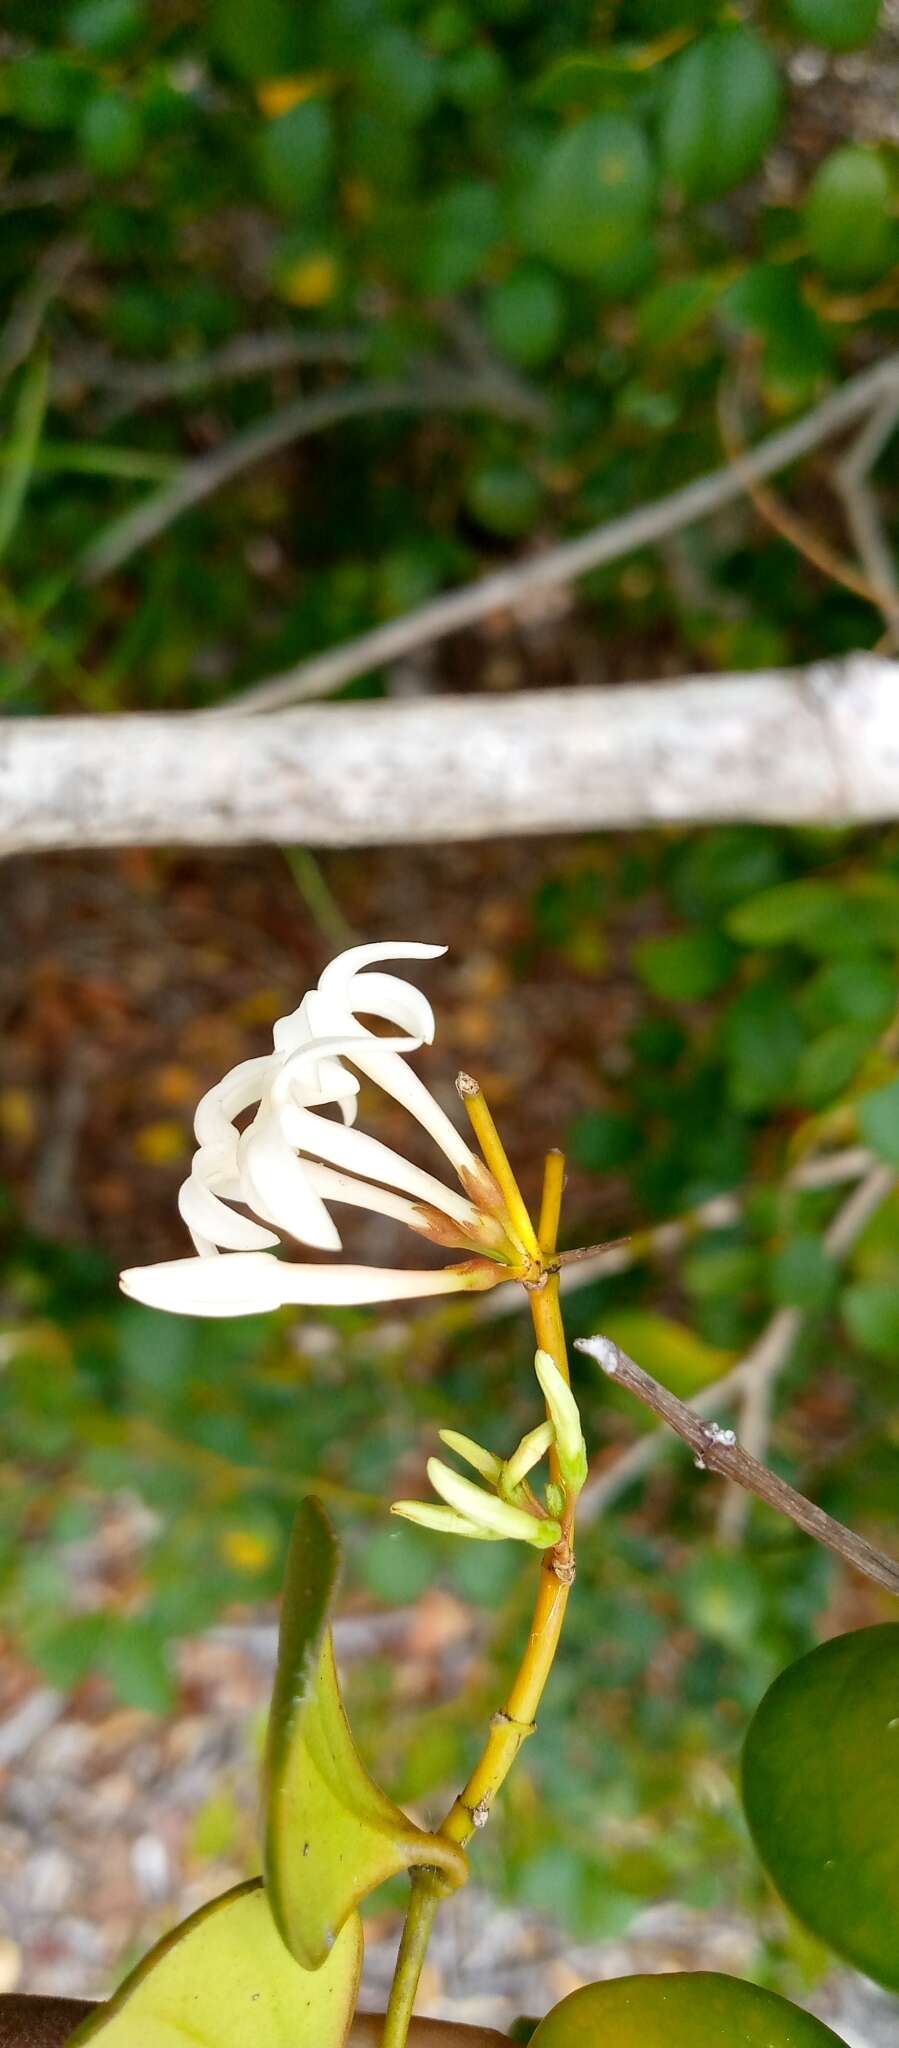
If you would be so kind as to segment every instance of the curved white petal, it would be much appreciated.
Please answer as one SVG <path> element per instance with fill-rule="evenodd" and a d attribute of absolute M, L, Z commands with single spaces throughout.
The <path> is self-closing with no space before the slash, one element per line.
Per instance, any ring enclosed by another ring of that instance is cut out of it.
<path fill-rule="evenodd" d="M 281 1122 L 285 1137 L 299 1150 L 369 1179 L 378 1180 L 432 1204 L 477 1235 L 479 1224 L 478 1212 L 468 1200 L 364 1132 L 347 1129 L 294 1103 L 283 1107 Z"/>
<path fill-rule="evenodd" d="M 461 1177 L 478 1171 L 478 1162 L 466 1142 L 414 1070 L 384 1041 L 371 1037 L 354 1046 L 347 1044 L 346 1056 L 380 1088 L 394 1097 L 427 1131 Z"/>
<path fill-rule="evenodd" d="M 340 998 L 340 994 L 349 979 L 367 967 L 380 962 L 406 960 L 428 960 L 440 957 L 447 952 L 447 946 L 408 941 L 380 941 L 358 945 L 337 956 L 326 967 L 319 978 L 318 989 L 323 996 Z"/>
<path fill-rule="evenodd" d="M 267 1054 L 239 1063 L 202 1097 L 195 1114 L 194 1129 L 200 1146 L 227 1143 L 233 1136 L 233 1120 L 244 1109 L 261 1100 L 272 1066 L 272 1054 Z"/>
<path fill-rule="evenodd" d="M 278 1235 L 229 1207 L 198 1174 L 192 1173 L 183 1183 L 178 1196 L 178 1209 L 200 1251 L 200 1241 L 226 1250 L 246 1252 L 271 1248 L 279 1243 Z"/>
<path fill-rule="evenodd" d="M 420 1042 L 432 1044 L 436 1030 L 436 1023 L 432 1006 L 421 990 L 397 977 L 376 972 L 353 976 L 347 984 L 345 994 L 347 1011 L 354 1019 L 359 1013 L 374 1016 L 396 1026 L 414 1036 Z"/>
<path fill-rule="evenodd" d="M 246 1204 L 301 1241 L 321 1250 L 340 1250 L 340 1236 L 323 1202 L 311 1182 L 305 1166 L 285 1137 L 281 1119 L 271 1109 L 262 1108 L 240 1140 L 238 1149 L 241 1187 Z"/>

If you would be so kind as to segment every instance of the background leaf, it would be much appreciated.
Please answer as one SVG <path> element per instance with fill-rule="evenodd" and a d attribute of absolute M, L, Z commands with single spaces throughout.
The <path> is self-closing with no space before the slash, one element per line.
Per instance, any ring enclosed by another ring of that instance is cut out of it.
<path fill-rule="evenodd" d="M 531 2048 L 714 2048 L 807 2048 L 837 2048 L 837 2037 L 820 2022 L 773 1993 L 735 1979 L 707 1972 L 642 1977 L 630 1976 L 588 1986 L 571 1994 L 542 2021 L 532 2038 Z"/>

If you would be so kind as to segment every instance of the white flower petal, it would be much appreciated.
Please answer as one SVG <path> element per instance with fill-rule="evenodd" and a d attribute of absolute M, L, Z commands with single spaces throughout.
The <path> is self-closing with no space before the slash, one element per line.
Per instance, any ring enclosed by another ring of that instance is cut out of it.
<path fill-rule="evenodd" d="M 281 1110 L 281 1126 L 288 1143 L 304 1153 L 330 1162 L 355 1174 L 386 1183 L 436 1207 L 476 1236 L 480 1226 L 478 1212 L 468 1200 L 366 1133 L 343 1127 L 334 1121 L 292 1103 Z"/>
<path fill-rule="evenodd" d="M 199 1250 L 198 1238 L 209 1244 L 233 1251 L 251 1251 L 267 1249 L 277 1245 L 279 1240 L 276 1234 L 250 1219 L 237 1213 L 215 1194 L 199 1174 L 192 1173 L 183 1183 L 178 1196 L 178 1209 Z"/>
<path fill-rule="evenodd" d="M 401 1195 L 314 1161 L 304 1161 L 304 1168 L 312 1185 L 324 1202 L 340 1202 L 387 1216 L 409 1228 L 427 1234 L 427 1226 L 420 1205 Z"/>
<path fill-rule="evenodd" d="M 367 967 L 378 963 L 405 960 L 431 960 L 446 954 L 447 946 L 407 941 L 382 941 L 364 944 L 348 949 L 329 963 L 319 978 L 318 989 L 322 996 L 340 1001 L 347 982 Z"/>
<path fill-rule="evenodd" d="M 200 1145 L 226 1143 L 233 1134 L 233 1119 L 253 1103 L 261 1100 L 272 1065 L 271 1054 L 241 1062 L 203 1096 L 196 1110 L 194 1124 L 195 1134 Z"/>
<path fill-rule="evenodd" d="M 478 1171 L 478 1163 L 469 1146 L 415 1071 L 384 1042 L 372 1037 L 354 1045 L 347 1043 L 345 1055 L 385 1092 L 391 1095 L 425 1128 L 461 1177 Z"/>
<path fill-rule="evenodd" d="M 421 990 L 398 977 L 372 972 L 353 977 L 346 986 L 346 1005 L 351 1016 L 371 1015 L 396 1026 L 422 1043 L 432 1043 L 436 1032 L 436 1024 L 431 1004 Z"/>
<path fill-rule="evenodd" d="M 503 1472 L 502 1460 L 467 1436 L 452 1429 L 441 1429 L 438 1433 L 441 1441 L 493 1485 L 499 1481 Z"/>
<path fill-rule="evenodd" d="M 218 1317 L 265 1312 L 281 1306 L 283 1298 L 283 1274 L 290 1270 L 269 1252 L 227 1253 L 217 1257 L 183 1259 L 127 1270 L 119 1276 L 123 1293 L 148 1306 L 176 1313 Z"/>
<path fill-rule="evenodd" d="M 241 1186 L 247 1205 L 302 1242 L 320 1250 L 340 1250 L 340 1236 L 320 1196 L 313 1186 L 305 1167 L 285 1138 L 281 1123 L 271 1110 L 261 1108 L 253 1123 L 241 1138 L 238 1146 Z"/>
<path fill-rule="evenodd" d="M 503 1468 L 501 1488 L 504 1494 L 512 1494 L 532 1470 L 546 1454 L 554 1440 L 555 1432 L 553 1422 L 547 1420 L 526 1435 Z"/>

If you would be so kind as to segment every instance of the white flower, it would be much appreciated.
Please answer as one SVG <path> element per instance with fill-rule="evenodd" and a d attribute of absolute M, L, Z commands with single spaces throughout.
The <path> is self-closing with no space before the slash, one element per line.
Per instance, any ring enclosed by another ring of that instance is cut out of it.
<path fill-rule="evenodd" d="M 438 1242 L 507 1263 L 515 1258 L 516 1246 L 503 1225 L 494 1182 L 403 1056 L 434 1037 L 433 1011 L 420 991 L 387 972 L 362 972 L 376 960 L 437 957 L 444 947 L 389 943 L 353 948 L 331 963 L 297 1009 L 275 1025 L 272 1052 L 240 1063 L 201 1099 L 194 1119 L 198 1148 L 178 1197 L 198 1257 L 123 1273 L 123 1290 L 150 1305 L 199 1315 L 228 1315 L 272 1308 L 288 1302 L 364 1302 L 492 1285 L 504 1272 L 468 1259 L 464 1265 L 416 1274 L 377 1269 L 286 1264 L 271 1255 L 285 1235 L 321 1251 L 340 1251 L 341 1240 L 327 1205 L 341 1202 L 385 1215 Z M 354 1067 L 390 1094 L 428 1131 L 452 1165 L 466 1192 L 459 1192 L 355 1127 L 359 1083 Z M 402 1037 L 379 1036 L 360 1020 L 366 1015 L 398 1028 Z M 336 1106 L 342 1121 L 321 1113 Z M 246 1129 L 237 1125 L 252 1110 Z"/>

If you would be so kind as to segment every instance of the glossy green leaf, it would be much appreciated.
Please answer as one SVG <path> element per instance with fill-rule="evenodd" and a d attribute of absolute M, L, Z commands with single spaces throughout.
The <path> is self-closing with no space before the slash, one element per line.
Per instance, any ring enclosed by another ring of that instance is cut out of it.
<path fill-rule="evenodd" d="M 328 1620 L 338 1575 L 338 1547 L 326 1515 L 316 1499 L 304 1501 L 296 1517 L 286 1569 L 280 1647 L 266 1748 L 264 1869 L 272 1913 L 288 1949 L 306 1969 L 318 1969 L 359 1902 L 386 1879 L 414 1866 L 429 1865 L 441 1869 L 451 1885 L 463 1881 L 467 1865 L 460 1849 L 418 1828 L 372 1781 L 354 1745 L 340 1695 Z"/>
<path fill-rule="evenodd" d="M 584 1987 L 567 1997 L 541 2022 L 532 2038 L 531 2048 L 842 2048 L 832 2030 L 777 1995 L 737 1979 L 710 1973 L 630 1976 Z"/>
<path fill-rule="evenodd" d="M 884 155 L 876 148 L 849 145 L 834 150 L 820 166 L 813 180 L 803 209 L 808 252 L 835 284 L 862 284 L 879 278 L 895 258 L 896 249 L 892 180 Z"/>
<path fill-rule="evenodd" d="M 250 2048 L 342 2048 L 355 2010 L 362 1959 L 362 1930 L 357 1916 L 350 1918 L 320 1971 L 304 1971 L 289 1954 L 277 1932 L 261 1881 L 253 1880 L 203 1908 L 158 1944 L 125 1982 L 112 2001 L 86 2020 L 72 2038 L 71 2048 L 97 2042 L 104 2048 Z"/>
<path fill-rule="evenodd" d="M 525 368 L 539 368 L 558 352 L 564 330 L 566 310 L 562 287 L 552 273 L 535 264 L 522 264 L 493 289 L 485 302 L 485 325 L 493 345 L 509 360 Z"/>
<path fill-rule="evenodd" d="M 886 1363 L 894 1363 L 899 1357 L 899 1292 L 893 1280 L 872 1279 L 855 1282 L 844 1290 L 841 1300 L 841 1310 L 847 1329 L 861 1350 Z"/>
<path fill-rule="evenodd" d="M 309 98 L 265 125 L 258 148 L 258 166 L 261 185 L 270 203 L 286 214 L 301 213 L 320 196 L 330 174 L 333 155 L 333 133 L 330 109 L 320 98 Z"/>
<path fill-rule="evenodd" d="M 636 239 L 648 224 L 654 193 L 654 172 L 645 136 L 636 123 L 619 114 L 597 114 L 580 121 L 553 143 L 539 167 L 529 210 L 528 231 L 535 248 L 550 260 L 578 276 L 598 277 L 627 258 Z"/>
<path fill-rule="evenodd" d="M 788 0 L 790 20 L 800 33 L 822 46 L 832 50 L 845 51 L 862 47 L 874 33 L 880 17 L 882 0 Z"/>
<path fill-rule="evenodd" d="M 673 64 L 661 133 L 663 165 L 668 178 L 690 198 L 705 199 L 715 197 L 743 181 L 757 168 L 780 126 L 783 97 L 779 71 L 769 48 L 751 29 L 736 27 L 711 31 L 689 46 Z"/>
<path fill-rule="evenodd" d="M 763 1699 L 749 1730 L 743 1760 L 743 1801 L 756 1848 L 774 1884 L 792 1909 L 820 1939 L 881 1983 L 899 1990 L 899 1625 L 885 1625 L 834 1638 L 783 1672 Z"/>

